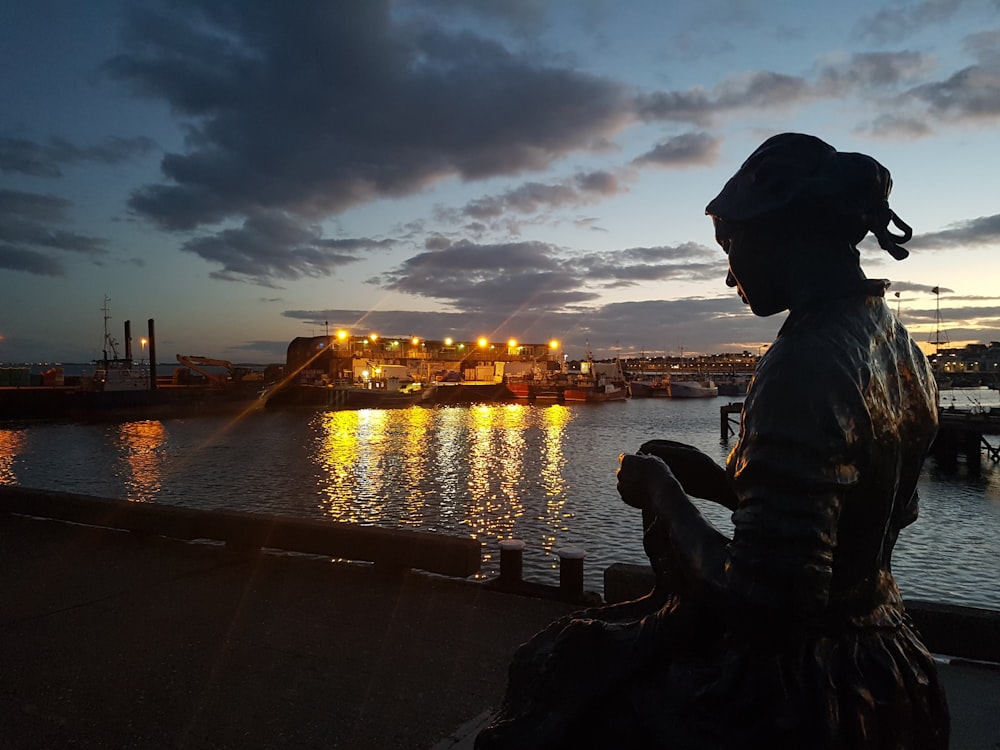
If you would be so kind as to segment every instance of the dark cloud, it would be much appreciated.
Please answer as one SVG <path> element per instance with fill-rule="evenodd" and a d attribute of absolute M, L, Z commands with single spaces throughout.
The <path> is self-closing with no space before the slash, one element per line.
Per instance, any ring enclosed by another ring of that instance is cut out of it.
<path fill-rule="evenodd" d="M 880 88 L 889 88 L 914 81 L 931 70 L 935 63 L 934 58 L 929 54 L 913 51 L 857 53 L 841 62 L 825 64 L 818 69 L 816 86 L 818 90 L 829 96 L 836 96 L 859 89 Z"/>
<path fill-rule="evenodd" d="M 864 133 L 879 138 L 899 138 L 914 139 L 931 135 L 932 131 L 926 119 L 915 116 L 911 116 L 889 113 L 879 116 L 869 123 L 858 125 L 854 132 Z"/>
<path fill-rule="evenodd" d="M 924 295 L 934 295 L 933 289 L 937 288 L 939 292 L 945 294 L 950 293 L 954 290 L 945 287 L 935 286 L 927 284 L 921 284 L 904 281 L 892 281 L 887 298 L 893 296 L 897 291 L 901 294 L 905 292 L 917 293 Z"/>
<path fill-rule="evenodd" d="M 554 311 L 596 299 L 597 295 L 592 289 L 635 285 L 640 282 L 677 279 L 721 278 L 725 272 L 716 252 L 694 243 L 674 247 L 636 248 L 598 253 L 573 254 L 549 244 L 538 242 L 483 244 L 461 241 L 442 249 L 420 253 L 393 270 L 370 281 L 391 290 L 431 298 L 468 311 L 488 310 L 505 315 L 535 310 Z"/>
<path fill-rule="evenodd" d="M 918 250 L 934 250 L 963 249 L 1000 244 L 1000 214 L 990 216 L 985 216 L 959 223 L 937 232 L 917 234 L 908 246 Z"/>
<path fill-rule="evenodd" d="M 23 138 L 0 137 L 0 172 L 15 173 L 39 177 L 62 177 L 62 166 L 88 162 L 111 165 L 120 163 L 153 150 L 154 144 L 150 139 L 142 137 L 131 138 L 109 137 L 99 144 L 86 147 L 79 146 L 62 139 L 54 139 L 45 144 Z"/>
<path fill-rule="evenodd" d="M 962 3 L 962 0 L 924 0 L 916 3 L 899 7 L 884 8 L 869 16 L 863 18 L 857 23 L 856 31 L 863 38 L 877 42 L 897 42 L 926 27 L 944 22 L 951 18 Z"/>
<path fill-rule="evenodd" d="M 580 290 L 581 275 L 562 261 L 556 248 L 542 242 L 526 242 L 484 245 L 463 241 L 441 250 L 421 253 L 405 261 L 402 265 L 372 281 L 392 290 L 442 300 L 462 309 L 473 310 L 492 309 L 504 314 L 514 311 L 541 308 L 558 309 L 569 303 L 594 299 L 596 294 Z"/>
<path fill-rule="evenodd" d="M 292 280 L 305 276 L 316 277 L 329 275 L 338 267 L 357 262 L 359 251 L 383 248 L 389 245 L 390 241 L 353 238 L 334 240 L 322 238 L 322 228 L 299 221 L 280 212 L 259 212 L 248 217 L 240 228 L 227 229 L 210 236 L 197 237 L 186 242 L 181 248 L 223 268 L 212 275 L 219 279 L 248 281 L 269 287 L 275 279 Z"/>
<path fill-rule="evenodd" d="M 41 276 L 62 276 L 66 273 L 63 265 L 49 256 L 33 250 L 29 250 L 0 241 L 0 267 L 8 270 L 19 271 Z"/>
<path fill-rule="evenodd" d="M 191 0 L 156 14 L 133 12 L 128 21 L 129 52 L 109 62 L 107 70 L 142 94 L 166 101 L 189 121 L 190 133 L 184 153 L 169 153 L 161 164 L 166 183 L 144 187 L 133 195 L 131 208 L 167 229 L 193 228 L 264 207 L 308 217 L 327 216 L 377 196 L 402 196 L 450 175 L 471 179 L 538 169 L 615 131 L 625 123 L 626 89 L 620 84 L 566 68 L 548 67 L 512 53 L 493 39 L 425 24 L 395 22 L 387 0 L 279 4 L 238 0 Z"/>
<path fill-rule="evenodd" d="M 910 89 L 908 96 L 917 101 L 926 105 L 932 114 L 942 119 L 956 120 L 973 119 L 994 119 L 1000 116 L 1000 65 L 993 66 L 970 66 L 942 81 L 924 84 Z"/>
<path fill-rule="evenodd" d="M 588 173 L 581 173 L 561 183 L 549 183 L 529 182 L 495 196 L 486 196 L 469 202 L 461 211 L 462 216 L 479 220 L 490 220 L 514 212 L 522 214 L 532 214 L 542 210 L 570 205 L 582 205 L 620 192 L 619 179 L 611 172 L 597 171 Z"/>
<path fill-rule="evenodd" d="M 977 59 L 980 63 L 994 65 L 1000 62 L 1000 28 L 976 33 L 970 35 L 963 40 L 963 49 Z"/>
<path fill-rule="evenodd" d="M 106 253 L 104 240 L 52 227 L 68 221 L 67 214 L 72 205 L 69 201 L 54 196 L 0 189 L 0 245 L 3 257 L 0 261 L 2 267 L 39 275 L 62 275 L 64 271 L 63 264 L 49 252 L 56 251 L 83 254 L 95 260 Z"/>
<path fill-rule="evenodd" d="M 515 316 L 488 309 L 442 312 L 336 310 L 289 310 L 282 314 L 289 318 L 302 321 L 328 321 L 330 329 L 343 328 L 358 333 L 377 332 L 384 337 L 416 335 L 433 339 L 453 338 L 470 341 L 485 335 L 493 341 L 513 338 L 526 343 L 544 343 L 554 338 L 560 340 L 562 349 L 570 358 L 581 358 L 589 347 L 599 357 L 621 354 L 739 351 L 756 348 L 772 341 L 784 317 L 758 318 L 733 294 L 718 298 L 696 298 L 615 303 L 597 306 L 578 305 L 562 310 L 521 310 Z"/>
<path fill-rule="evenodd" d="M 677 135 L 657 144 L 653 149 L 634 160 L 634 164 L 652 164 L 660 166 L 676 167 L 706 166 L 715 162 L 718 156 L 721 139 L 706 132 L 702 131 Z"/>
<path fill-rule="evenodd" d="M 451 18 L 456 14 L 482 17 L 499 21 L 520 34 L 537 34 L 546 22 L 546 0 L 478 0 L 470 4 L 467 0 L 424 0 L 423 4 L 429 12 L 439 14 L 444 13 Z"/>
<path fill-rule="evenodd" d="M 751 107 L 756 108 L 781 107 L 800 103 L 810 95 L 810 87 L 807 81 L 801 77 L 787 75 L 769 71 L 761 71 L 735 77 L 722 82 L 716 89 L 717 108 L 727 110 Z"/>
<path fill-rule="evenodd" d="M 658 91 L 637 95 L 635 102 L 637 113 L 642 119 L 652 121 L 672 121 L 704 126 L 710 124 L 718 108 L 702 88 L 694 88 L 687 91 Z"/>
<path fill-rule="evenodd" d="M 634 107 L 639 118 L 650 121 L 667 121 L 687 123 L 704 127 L 710 125 L 716 116 L 750 109 L 784 107 L 800 104 L 816 98 L 817 92 L 806 78 L 769 71 L 754 71 L 729 78 L 721 82 L 709 92 L 699 87 L 683 91 L 661 91 L 637 94 L 634 100 Z"/>

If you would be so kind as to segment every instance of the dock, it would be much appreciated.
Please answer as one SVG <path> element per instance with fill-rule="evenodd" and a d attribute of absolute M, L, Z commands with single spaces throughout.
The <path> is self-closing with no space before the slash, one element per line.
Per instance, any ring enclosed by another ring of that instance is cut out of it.
<path fill-rule="evenodd" d="M 972 467 L 979 467 L 983 454 L 993 463 L 1000 463 L 1000 443 L 991 439 L 1000 436 L 1000 409 L 994 407 L 984 411 L 969 411 L 949 409 L 941 409 L 939 416 L 939 429 L 930 453 L 947 466 L 956 464 L 959 456 L 963 456 L 967 464 Z"/>
<path fill-rule="evenodd" d="M 472 750 L 474 736 L 503 698 L 509 663 L 519 643 L 579 606 L 564 601 L 505 593 L 474 580 L 417 572 L 403 572 L 319 556 L 292 555 L 278 550 L 235 555 L 223 546 L 0 512 L 0 591 L 0 720 L 5 748 L 74 747 L 244 748 Z M 938 666 L 952 712 L 951 750 L 978 750 L 1000 745 L 1000 664 L 941 656 Z"/>

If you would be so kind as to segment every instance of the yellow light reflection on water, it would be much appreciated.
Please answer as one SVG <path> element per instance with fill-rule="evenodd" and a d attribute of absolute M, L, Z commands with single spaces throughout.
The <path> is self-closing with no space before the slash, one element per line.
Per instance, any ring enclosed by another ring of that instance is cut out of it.
<path fill-rule="evenodd" d="M 340 488 L 352 486 L 359 471 L 359 448 L 362 438 L 360 433 L 362 420 L 371 410 L 323 412 L 319 423 L 320 435 L 314 460 L 325 475 L 321 477 L 321 488 L 325 496 L 321 505 L 326 513 L 335 521 L 358 522 L 365 520 L 366 506 L 359 503 L 354 495 L 343 493 Z M 370 422 L 365 431 L 370 436 Z"/>
<path fill-rule="evenodd" d="M 331 521 L 416 527 L 428 531 L 463 528 L 483 543 L 485 551 L 496 547 L 496 541 L 514 536 L 519 519 L 529 512 L 546 530 L 528 542 L 551 550 L 558 532 L 566 528 L 567 463 L 563 448 L 565 428 L 573 417 L 573 411 L 562 406 L 540 409 L 522 404 L 486 404 L 460 408 L 411 408 L 400 410 L 346 410 L 323 413 L 315 418 L 312 462 L 315 467 L 320 508 Z"/>
<path fill-rule="evenodd" d="M 165 441 L 166 432 L 162 422 L 153 420 L 137 422 L 127 422 L 118 426 L 116 437 L 124 467 L 123 483 L 127 499 L 131 501 L 144 502 L 153 500 L 162 487 L 164 458 L 162 448 Z"/>
<path fill-rule="evenodd" d="M 543 427 L 546 436 L 543 444 L 544 458 L 541 472 L 542 482 L 546 495 L 546 527 L 561 531 L 568 529 L 567 518 L 572 515 L 565 512 L 567 488 L 564 474 L 566 466 L 566 457 L 563 449 L 565 429 L 571 418 L 572 412 L 563 405 L 554 404 L 542 411 Z M 551 551 L 555 543 L 555 535 L 551 534 L 542 542 L 546 551 Z"/>
<path fill-rule="evenodd" d="M 17 484 L 17 479 L 14 467 L 15 461 L 24 446 L 24 437 L 22 431 L 10 430 L 0 430 L 0 484 Z"/>
<path fill-rule="evenodd" d="M 392 498 L 393 524 L 423 526 L 425 522 L 425 508 L 429 494 L 426 483 L 420 479 L 430 472 L 427 442 L 433 427 L 433 416 L 428 410 L 414 408 L 390 412 L 376 409 L 333 411 L 320 415 L 318 421 L 319 439 L 312 459 L 318 470 L 318 489 L 321 499 L 320 509 L 334 521 L 375 524 L 387 519 L 387 498 Z"/>

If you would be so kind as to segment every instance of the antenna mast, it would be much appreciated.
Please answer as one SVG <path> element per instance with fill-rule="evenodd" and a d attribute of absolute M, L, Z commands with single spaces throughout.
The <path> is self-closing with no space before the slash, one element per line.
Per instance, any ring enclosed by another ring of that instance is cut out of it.
<path fill-rule="evenodd" d="M 940 349 L 940 345 L 950 343 L 946 332 L 944 332 L 944 337 L 942 340 L 940 305 L 940 289 L 936 285 L 932 290 L 936 297 L 936 328 L 933 340 L 929 342 L 935 345 L 936 349 L 934 353 L 938 354 Z"/>

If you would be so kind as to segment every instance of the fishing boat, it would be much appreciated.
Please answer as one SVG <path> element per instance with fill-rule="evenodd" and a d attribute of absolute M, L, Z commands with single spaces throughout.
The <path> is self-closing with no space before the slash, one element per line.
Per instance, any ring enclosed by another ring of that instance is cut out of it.
<path fill-rule="evenodd" d="M 692 379 L 682 380 L 671 377 L 667 382 L 667 386 L 669 397 L 673 399 L 688 398 L 710 398 L 718 396 L 719 392 L 718 386 L 710 379 Z"/>
<path fill-rule="evenodd" d="M 89 385 L 89 390 L 104 392 L 150 391 L 150 368 L 144 364 L 136 364 L 132 356 L 129 320 L 125 322 L 125 350 L 124 357 L 119 356 L 117 342 L 108 330 L 108 322 L 110 318 L 110 299 L 105 297 L 103 310 L 104 316 L 104 341 L 102 359 L 93 361 L 94 373 Z"/>
<path fill-rule="evenodd" d="M 567 402 L 601 402 L 627 400 L 629 392 L 620 360 L 615 359 L 613 363 L 601 363 L 593 361 L 589 350 L 586 361 L 581 364 L 581 373 L 563 390 L 563 399 Z"/>
<path fill-rule="evenodd" d="M 628 382 L 628 387 L 630 398 L 649 398 L 653 397 L 653 392 L 654 382 L 646 379 L 633 379 Z"/>

